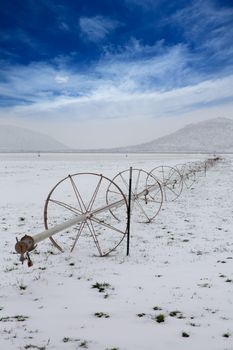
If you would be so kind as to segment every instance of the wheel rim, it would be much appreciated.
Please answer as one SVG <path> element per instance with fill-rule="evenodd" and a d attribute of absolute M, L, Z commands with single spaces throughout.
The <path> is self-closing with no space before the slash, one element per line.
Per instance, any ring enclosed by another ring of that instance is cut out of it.
<path fill-rule="evenodd" d="M 151 222 L 158 214 L 161 208 L 163 200 L 163 196 L 162 189 L 160 184 L 155 177 L 151 175 L 147 172 L 141 169 L 132 168 L 132 192 L 131 196 L 132 200 L 131 207 L 131 211 L 134 218 L 137 218 L 137 222 Z M 117 184 L 121 188 L 124 193 L 126 197 L 128 197 L 129 189 L 129 174 L 130 170 L 128 169 L 119 173 L 113 178 L 113 182 Z M 110 185 L 107 191 L 106 196 L 106 202 L 108 205 L 112 190 L 112 186 Z M 120 217 L 115 216 L 116 220 L 120 220 Z M 110 214 L 114 216 L 114 212 Z"/>
<path fill-rule="evenodd" d="M 164 201 L 169 202 L 174 201 L 179 197 L 182 192 L 183 188 L 183 181 L 181 173 L 175 168 L 170 166 L 159 166 L 151 170 L 150 174 L 152 175 L 158 180 L 162 187 L 163 191 L 163 195 Z"/>
<path fill-rule="evenodd" d="M 54 246 L 63 252 L 62 245 L 69 244 L 72 252 L 82 234 L 83 237 L 91 237 L 97 250 L 99 255 L 103 256 L 107 255 L 118 247 L 125 237 L 127 230 L 127 201 L 123 193 L 117 184 L 101 174 L 89 173 L 76 173 L 78 174 L 69 175 L 57 183 L 50 192 L 46 200 L 44 210 L 44 224 L 46 229 L 63 221 L 68 220 L 76 215 L 93 213 L 84 221 L 79 223 L 61 235 L 59 244 L 57 238 L 49 237 Z M 110 197 L 109 205 L 117 201 L 121 201 L 119 208 L 112 209 L 115 215 L 121 217 L 121 221 L 117 220 L 106 210 L 98 213 L 98 209 L 104 207 L 107 189 L 111 185 L 116 195 Z"/>

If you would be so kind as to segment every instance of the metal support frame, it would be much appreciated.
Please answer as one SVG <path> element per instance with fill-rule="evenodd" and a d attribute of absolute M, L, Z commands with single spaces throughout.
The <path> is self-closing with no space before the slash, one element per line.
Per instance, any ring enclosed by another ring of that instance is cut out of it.
<path fill-rule="evenodd" d="M 129 178 L 129 185 L 128 202 L 128 207 L 127 224 L 127 256 L 129 256 L 130 246 L 130 233 L 131 215 L 131 202 L 132 184 L 132 167 L 130 167 Z"/>

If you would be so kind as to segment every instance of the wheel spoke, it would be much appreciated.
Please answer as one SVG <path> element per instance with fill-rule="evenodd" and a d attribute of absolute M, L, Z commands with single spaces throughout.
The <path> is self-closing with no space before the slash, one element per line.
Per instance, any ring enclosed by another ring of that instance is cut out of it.
<path fill-rule="evenodd" d="M 115 193 L 113 194 L 121 195 L 119 192 L 111 190 L 108 189 L 108 192 Z"/>
<path fill-rule="evenodd" d="M 154 198 L 156 197 L 158 193 L 161 193 L 161 190 L 158 186 L 158 191 L 155 193 L 152 192 L 152 195 L 150 192 L 149 197 Z M 147 188 L 150 189 L 150 187 Z"/>
<path fill-rule="evenodd" d="M 152 219 L 150 219 L 145 211 L 137 198 L 136 197 L 134 201 L 135 203 L 138 207 L 139 207 L 141 211 L 147 219 L 149 223 L 151 220 Z"/>
<path fill-rule="evenodd" d="M 125 179 L 124 178 L 122 174 L 120 172 L 120 176 L 122 180 L 122 181 L 124 184 L 128 192 L 129 188 L 129 185 Z"/>
<path fill-rule="evenodd" d="M 87 225 L 92 236 L 95 244 L 100 255 L 100 256 L 104 256 L 103 255 L 99 242 L 97 238 L 93 224 L 90 219 L 89 221 L 88 219 L 87 224 Z"/>
<path fill-rule="evenodd" d="M 71 249 L 71 253 L 73 251 L 76 244 L 85 226 L 86 222 L 87 221 L 83 221 L 80 226 L 74 242 Z"/>
<path fill-rule="evenodd" d="M 71 175 L 69 175 L 69 180 L 70 178 L 71 184 L 72 186 L 77 200 L 80 207 L 82 213 L 84 213 L 86 209 L 85 204 L 86 203 L 84 203 L 79 191 L 78 190 L 78 189 Z"/>
<path fill-rule="evenodd" d="M 60 201 L 56 200 L 50 198 L 49 201 L 60 206 L 64 207 L 64 208 L 69 210 L 75 213 L 76 214 L 82 214 L 82 212 L 77 209 L 73 207 L 72 206 Z"/>
<path fill-rule="evenodd" d="M 168 177 L 164 183 L 164 185 L 166 185 L 170 179 L 171 179 L 174 174 L 174 170 L 172 173 L 171 171 L 171 175 L 168 175 Z"/>
<path fill-rule="evenodd" d="M 112 230 L 120 233 L 124 235 L 126 233 L 123 231 L 118 229 L 111 225 L 104 222 L 100 220 L 96 217 L 93 216 L 89 219 L 95 222 L 100 224 L 101 225 L 106 227 Z"/>
<path fill-rule="evenodd" d="M 98 193 L 102 180 L 102 175 L 93 193 L 92 197 L 86 210 L 86 211 L 90 211 L 92 208 L 96 199 Z"/>
<path fill-rule="evenodd" d="M 177 193 L 172 189 L 168 186 L 165 187 L 169 190 L 177 197 L 179 196 L 179 193 Z"/>
<path fill-rule="evenodd" d="M 139 170 L 136 182 L 134 190 L 134 193 L 137 194 L 137 191 L 140 177 L 141 173 L 141 170 Z"/>
<path fill-rule="evenodd" d="M 164 167 L 162 165 L 162 172 L 163 184 L 165 183 L 165 178 L 164 171 Z"/>

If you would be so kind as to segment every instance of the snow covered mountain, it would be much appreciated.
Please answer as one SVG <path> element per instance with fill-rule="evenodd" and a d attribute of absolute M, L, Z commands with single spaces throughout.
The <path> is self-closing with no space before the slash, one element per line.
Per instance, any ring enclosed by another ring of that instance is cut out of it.
<path fill-rule="evenodd" d="M 150 142 L 138 145 L 126 147 L 118 148 L 117 152 L 206 152 L 210 153 L 217 152 L 219 153 L 224 152 L 233 152 L 233 120 L 226 118 L 217 118 L 193 124 L 190 124 L 179 130 L 166 136 L 154 140 Z"/>
<path fill-rule="evenodd" d="M 68 150 L 68 147 L 52 138 L 46 135 L 31 130 L 9 125 L 0 125 L 0 152 L 27 152 L 36 151 L 34 152 L 43 151 L 63 151 Z"/>

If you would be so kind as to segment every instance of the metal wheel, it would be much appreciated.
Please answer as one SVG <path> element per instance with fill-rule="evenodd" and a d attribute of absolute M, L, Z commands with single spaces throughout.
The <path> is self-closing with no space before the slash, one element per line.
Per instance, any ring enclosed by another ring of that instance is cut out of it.
<path fill-rule="evenodd" d="M 154 176 L 159 182 L 161 184 L 163 191 L 163 195 L 164 201 L 170 202 L 171 201 L 175 201 L 180 195 L 182 191 L 183 187 L 183 183 L 182 176 L 179 171 L 175 168 L 170 166 L 159 166 L 151 170 L 150 175 Z"/>
<path fill-rule="evenodd" d="M 192 168 L 192 163 L 186 163 L 182 164 L 176 165 L 176 167 L 182 176 L 183 182 L 186 188 L 190 189 L 196 180 L 196 177 L 195 172 Z"/>
<path fill-rule="evenodd" d="M 206 172 L 206 162 L 198 161 L 194 162 L 193 162 L 192 166 L 193 170 L 195 173 L 196 178 L 198 178 L 204 176 L 205 176 Z"/>
<path fill-rule="evenodd" d="M 52 236 L 50 239 L 54 245 L 61 251 L 63 251 L 62 245 L 71 245 L 72 252 L 81 235 L 84 238 L 92 237 L 95 246 L 100 256 L 104 256 L 115 250 L 125 237 L 127 229 L 127 201 L 123 193 L 117 184 L 101 174 L 89 173 L 76 173 L 78 174 L 69 175 L 57 183 L 50 192 L 46 200 L 44 210 L 44 224 L 46 229 L 70 219 L 78 215 L 87 214 L 87 218 L 59 236 L 59 244 Z M 109 200 L 109 204 L 114 215 L 110 214 L 105 205 L 106 192 L 110 185 L 114 192 Z M 121 221 L 115 219 L 115 215 L 121 217 Z M 117 202 L 119 205 L 112 205 Z"/>
<path fill-rule="evenodd" d="M 131 207 L 132 215 L 136 218 L 138 222 L 144 222 L 148 223 L 152 221 L 158 214 L 161 208 L 163 200 L 163 196 L 162 189 L 160 183 L 156 180 L 154 176 L 145 171 L 141 169 L 132 169 L 132 200 Z M 123 191 L 125 196 L 128 197 L 129 189 L 129 178 L 130 170 L 128 169 L 117 174 L 113 179 L 113 182 L 117 184 Z M 111 183 L 106 194 L 106 199 L 107 205 L 111 201 L 111 197 L 114 193 L 114 189 Z M 122 219 L 115 213 L 110 210 L 111 214 L 118 220 Z"/>

